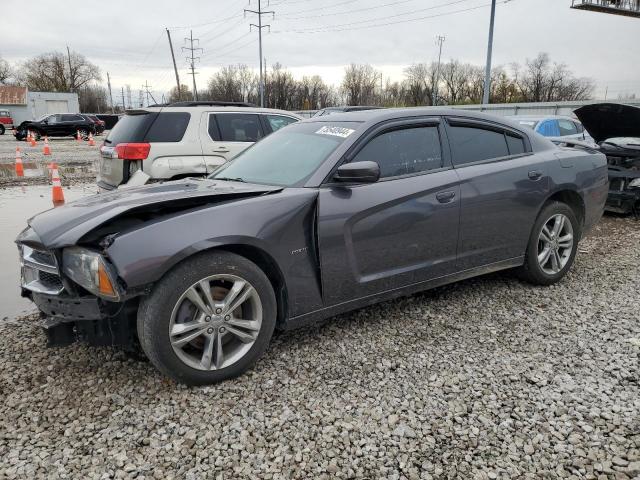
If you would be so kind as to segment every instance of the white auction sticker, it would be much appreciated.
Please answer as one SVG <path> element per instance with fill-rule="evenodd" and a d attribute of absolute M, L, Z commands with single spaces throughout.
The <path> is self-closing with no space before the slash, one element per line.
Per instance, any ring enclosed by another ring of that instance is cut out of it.
<path fill-rule="evenodd" d="M 328 126 L 324 126 L 314 133 L 316 134 L 329 135 L 337 136 L 342 138 L 346 138 L 356 130 L 342 127 Z"/>

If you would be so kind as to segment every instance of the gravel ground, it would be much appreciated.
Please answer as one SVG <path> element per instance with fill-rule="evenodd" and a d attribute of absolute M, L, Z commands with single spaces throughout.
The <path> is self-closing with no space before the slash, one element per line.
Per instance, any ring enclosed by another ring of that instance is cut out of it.
<path fill-rule="evenodd" d="M 298 478 L 578 478 L 617 479 L 640 478 L 640 336 L 638 281 L 640 277 L 640 222 L 608 216 L 582 244 L 575 268 L 561 284 L 545 288 L 528 286 L 508 274 L 491 275 L 343 315 L 317 327 L 277 335 L 264 359 L 248 375 L 216 386 L 190 390 L 166 380 L 146 362 L 128 359 L 119 351 L 76 346 L 54 350 L 45 348 L 35 317 L 0 324 L 0 460 L 0 478 Z"/>
<path fill-rule="evenodd" d="M 0 188 L 19 185 L 45 184 L 50 182 L 46 165 L 53 160 L 58 164 L 63 186 L 85 182 L 95 182 L 96 173 L 95 163 L 99 158 L 99 145 L 103 142 L 104 136 L 95 137 L 96 147 L 89 147 L 87 142 L 79 143 L 71 138 L 50 138 L 49 140 L 52 156 L 44 156 L 43 151 L 44 141 L 38 141 L 36 147 L 31 147 L 27 142 L 17 142 L 9 131 L 4 135 L 0 135 Z M 25 173 L 25 177 L 19 178 L 15 176 L 15 162 L 16 146 L 20 146 Z"/>

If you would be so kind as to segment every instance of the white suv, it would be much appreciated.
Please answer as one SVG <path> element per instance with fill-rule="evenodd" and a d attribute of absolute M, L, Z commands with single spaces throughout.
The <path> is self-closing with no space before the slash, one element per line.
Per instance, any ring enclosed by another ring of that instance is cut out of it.
<path fill-rule="evenodd" d="M 97 182 L 100 190 L 112 190 L 123 184 L 138 185 L 148 181 L 174 179 L 191 176 L 207 175 L 260 139 L 291 123 L 299 121 L 302 117 L 287 111 L 257 108 L 250 104 L 226 102 L 181 102 L 159 107 L 152 107 L 127 111 L 110 132 L 102 145 Z"/>

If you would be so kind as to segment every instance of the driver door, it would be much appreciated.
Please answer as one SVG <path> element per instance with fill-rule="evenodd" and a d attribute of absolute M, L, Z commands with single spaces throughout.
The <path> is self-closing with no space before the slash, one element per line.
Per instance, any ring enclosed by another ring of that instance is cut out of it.
<path fill-rule="evenodd" d="M 329 306 L 447 275 L 455 271 L 460 203 L 460 188 L 457 173 L 452 169 L 448 149 L 444 148 L 443 135 L 438 119 L 433 117 L 426 119 L 394 122 L 386 125 L 371 133 L 365 144 L 352 156 L 351 161 L 375 161 L 380 166 L 381 178 L 375 184 L 347 185 L 331 182 L 319 189 L 318 233 L 324 304 Z"/>

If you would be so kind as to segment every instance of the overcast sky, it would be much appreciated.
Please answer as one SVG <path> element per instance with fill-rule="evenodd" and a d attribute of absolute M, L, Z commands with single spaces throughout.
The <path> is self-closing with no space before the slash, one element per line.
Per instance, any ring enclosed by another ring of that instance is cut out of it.
<path fill-rule="evenodd" d="M 176 84 L 165 29 L 171 29 L 182 83 L 191 84 L 182 47 L 190 28 L 202 47 L 196 80 L 201 86 L 220 65 L 243 63 L 257 69 L 259 55 L 256 29 L 249 33 L 249 23 L 258 23 L 254 15 L 243 16 L 243 8 L 257 8 L 257 0 L 183 0 L 179 1 L 139 0 L 131 1 L 111 0 L 107 3 L 86 4 L 32 0 L 27 8 L 3 8 L 0 20 L 0 56 L 14 63 L 47 51 L 65 51 L 66 46 L 85 55 L 101 68 L 106 86 L 106 71 L 110 74 L 114 91 L 129 83 L 135 94 L 146 80 L 158 98 Z M 437 59 L 436 35 L 444 35 L 443 60 L 453 59 L 483 65 L 486 57 L 490 0 L 272 0 L 269 6 L 263 1 L 263 9 L 275 11 L 275 18 L 264 16 L 264 21 L 271 24 L 271 32 L 263 35 L 263 54 L 269 65 L 277 61 L 290 69 L 296 77 L 318 73 L 331 83 L 339 83 L 345 65 L 351 63 L 370 63 L 394 81 L 401 79 L 404 67 L 415 62 L 429 62 Z M 618 94 L 640 93 L 640 19 L 572 10 L 570 0 L 513 0 L 497 4 L 493 66 L 525 61 L 543 51 L 548 52 L 554 61 L 566 63 L 578 75 L 595 79 L 599 98 L 608 88 L 608 98 L 617 98 Z"/>

